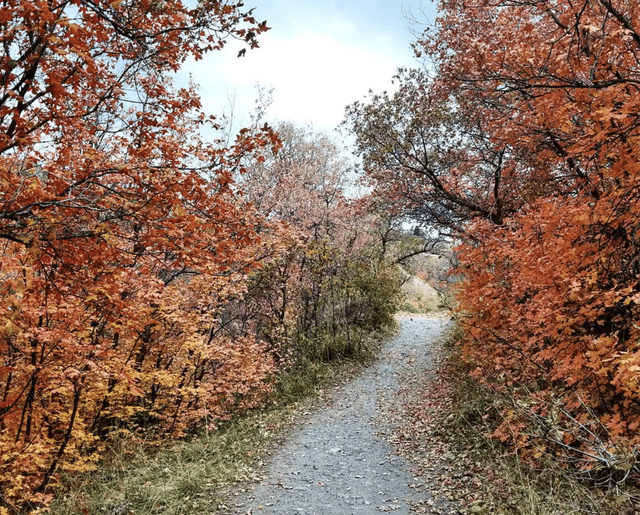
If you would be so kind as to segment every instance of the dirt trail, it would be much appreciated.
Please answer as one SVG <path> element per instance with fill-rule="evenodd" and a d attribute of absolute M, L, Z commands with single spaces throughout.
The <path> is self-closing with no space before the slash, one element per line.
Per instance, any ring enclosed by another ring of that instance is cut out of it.
<path fill-rule="evenodd" d="M 410 315 L 399 318 L 399 333 L 385 345 L 378 361 L 358 377 L 337 389 L 324 408 L 308 416 L 301 425 L 292 431 L 266 464 L 265 479 L 232 499 L 232 514 L 328 515 L 373 514 L 383 512 L 409 515 L 411 504 L 435 502 L 426 489 L 418 488 L 409 463 L 394 454 L 392 448 L 380 435 L 392 430 L 394 425 L 392 413 L 398 413 L 401 409 L 397 395 L 406 374 L 430 374 L 434 354 L 433 343 L 437 341 L 448 323 L 446 319 L 417 315 Z M 457 513 L 442 506 L 440 513 Z"/>

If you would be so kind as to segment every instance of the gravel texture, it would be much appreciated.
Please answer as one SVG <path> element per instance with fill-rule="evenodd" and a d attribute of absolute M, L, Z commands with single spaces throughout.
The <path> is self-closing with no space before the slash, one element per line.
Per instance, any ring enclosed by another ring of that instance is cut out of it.
<path fill-rule="evenodd" d="M 395 454 L 391 445 L 385 439 L 401 421 L 402 402 L 398 394 L 407 375 L 430 374 L 436 350 L 435 345 L 448 323 L 447 319 L 418 315 L 399 317 L 399 331 L 382 349 L 379 360 L 357 377 L 336 389 L 323 408 L 307 416 L 297 428 L 293 429 L 266 463 L 262 481 L 247 488 L 232 500 L 232 513 L 239 514 L 327 515 L 370 514 L 385 512 L 409 515 L 411 505 L 439 502 L 432 500 L 428 489 L 417 487 L 411 464 Z M 440 513 L 456 513 L 448 510 Z"/>

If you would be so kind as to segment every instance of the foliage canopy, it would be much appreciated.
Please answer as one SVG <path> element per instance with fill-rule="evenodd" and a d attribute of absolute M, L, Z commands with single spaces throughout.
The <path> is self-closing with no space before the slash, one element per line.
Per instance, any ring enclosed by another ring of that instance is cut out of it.
<path fill-rule="evenodd" d="M 375 182 L 380 198 L 457 240 L 459 317 L 467 333 L 462 346 L 477 375 L 496 388 L 512 387 L 527 409 L 505 409 L 506 422 L 495 434 L 519 447 L 534 463 L 546 449 L 592 479 L 613 482 L 637 476 L 640 416 L 639 350 L 640 248 L 638 240 L 640 158 L 638 104 L 640 100 L 640 34 L 638 24 L 640 5 L 635 1 L 586 0 L 578 3 L 563 0 L 521 1 L 486 0 L 473 4 L 452 0 L 441 0 L 435 32 L 426 31 L 415 44 L 415 52 L 424 58 L 431 77 L 423 71 L 401 71 L 399 91 L 391 96 L 374 96 L 369 103 L 354 104 L 347 112 L 347 123 L 355 132 L 367 172 Z M 537 429 L 524 431 L 523 411 Z"/>

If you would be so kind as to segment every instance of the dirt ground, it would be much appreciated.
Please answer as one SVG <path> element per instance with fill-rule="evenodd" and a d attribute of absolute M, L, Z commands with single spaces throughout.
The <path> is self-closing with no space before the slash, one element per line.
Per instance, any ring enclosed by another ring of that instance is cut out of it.
<path fill-rule="evenodd" d="M 402 390 L 407 378 L 432 374 L 437 342 L 449 322 L 447 318 L 424 315 L 405 315 L 399 318 L 399 331 L 384 347 L 377 362 L 357 377 L 336 389 L 322 408 L 307 415 L 272 454 L 261 474 L 262 480 L 245 488 L 231 499 L 232 514 L 332 515 L 369 514 L 388 512 L 408 515 L 418 505 L 422 513 L 457 514 L 456 506 L 431 493 L 431 485 L 437 483 L 439 463 L 435 463 L 426 478 L 422 467 L 417 473 L 410 459 L 397 456 L 391 442 L 398 441 L 393 430 L 402 423 Z"/>

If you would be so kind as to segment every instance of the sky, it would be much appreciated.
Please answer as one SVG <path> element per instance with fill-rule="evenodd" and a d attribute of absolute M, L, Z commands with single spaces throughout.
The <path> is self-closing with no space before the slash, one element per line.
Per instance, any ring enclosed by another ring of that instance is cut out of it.
<path fill-rule="evenodd" d="M 435 7 L 431 0 L 374 1 L 370 0 L 245 0 L 245 7 L 255 7 L 254 16 L 258 21 L 266 20 L 271 30 L 259 37 L 260 48 L 247 51 L 245 57 L 236 57 L 241 46 L 231 44 L 220 52 L 213 52 L 200 61 L 189 61 L 183 66 L 180 76 L 184 79 L 189 73 L 200 86 L 206 113 L 217 115 L 230 111 L 230 99 L 234 99 L 234 119 L 237 127 L 249 123 L 258 95 L 256 85 L 273 89 L 272 103 L 265 118 L 271 124 L 286 120 L 299 125 L 312 124 L 315 131 L 329 133 L 342 121 L 345 106 L 366 96 L 368 91 L 380 92 L 393 90 L 391 79 L 399 66 L 417 66 L 410 45 L 415 39 L 408 16 L 412 16 L 420 22 L 434 21 Z M 421 27 L 413 25 L 413 31 Z"/>

